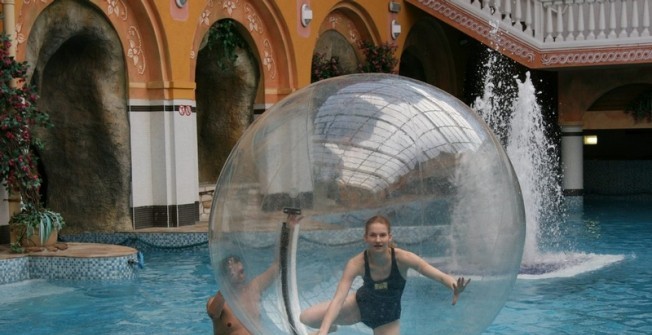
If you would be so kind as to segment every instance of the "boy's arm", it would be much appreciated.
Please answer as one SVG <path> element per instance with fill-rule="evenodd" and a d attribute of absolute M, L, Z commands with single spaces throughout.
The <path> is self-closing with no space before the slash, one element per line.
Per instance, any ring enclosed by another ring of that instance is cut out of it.
<path fill-rule="evenodd" d="M 218 319 L 221 315 L 223 311 L 225 303 L 225 300 L 220 291 L 218 291 L 214 297 L 209 298 L 206 306 L 207 314 L 213 319 Z"/>

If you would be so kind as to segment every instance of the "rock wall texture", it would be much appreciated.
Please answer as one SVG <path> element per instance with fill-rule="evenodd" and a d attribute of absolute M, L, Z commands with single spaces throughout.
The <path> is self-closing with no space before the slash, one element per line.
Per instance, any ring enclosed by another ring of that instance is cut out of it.
<path fill-rule="evenodd" d="M 67 222 L 66 232 L 130 230 L 132 226 L 129 206 L 130 192 L 130 135 L 127 109 L 125 67 L 122 48 L 115 32 L 106 19 L 92 7 L 72 1 L 63 0 L 54 3 L 45 10 L 35 24 L 28 42 L 33 55 L 37 55 L 33 77 L 38 85 L 40 96 L 39 107 L 50 114 L 54 127 L 40 133 L 47 147 L 40 153 L 44 175 L 44 196 L 47 206 L 62 213 Z"/>

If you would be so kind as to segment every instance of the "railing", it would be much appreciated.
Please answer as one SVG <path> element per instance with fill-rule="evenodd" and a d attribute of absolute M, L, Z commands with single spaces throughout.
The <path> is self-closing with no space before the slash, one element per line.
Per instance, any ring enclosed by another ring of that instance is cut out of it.
<path fill-rule="evenodd" d="M 488 20 L 492 26 L 506 30 L 524 40 L 543 49 L 592 46 L 596 47 L 624 44 L 652 43 L 652 38 L 650 34 L 650 0 L 451 0 L 454 4 L 480 17 Z"/>

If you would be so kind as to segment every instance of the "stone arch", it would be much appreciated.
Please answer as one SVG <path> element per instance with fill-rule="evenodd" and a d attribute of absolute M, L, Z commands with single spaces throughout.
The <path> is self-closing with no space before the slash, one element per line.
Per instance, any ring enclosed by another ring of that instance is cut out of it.
<path fill-rule="evenodd" d="M 62 213 L 67 223 L 66 232 L 128 230 L 132 228 L 129 202 L 131 187 L 130 139 L 127 109 L 127 93 L 126 64 L 120 39 L 115 29 L 100 10 L 89 2 L 72 0 L 61 0 L 52 3 L 42 10 L 34 21 L 26 43 L 30 62 L 34 64 L 32 80 L 36 84 L 40 95 L 39 108 L 50 114 L 54 127 L 38 132 L 46 145 L 44 150 L 40 153 L 46 178 L 48 194 L 46 200 L 48 206 Z"/>
<path fill-rule="evenodd" d="M 630 115 L 625 112 L 628 106 L 640 96 L 647 93 L 652 92 L 652 83 L 634 82 L 615 87 L 604 93 L 594 100 L 584 113 L 582 118 L 585 129 L 631 128 L 652 128 L 652 123 L 642 121 L 638 122 Z"/>
<path fill-rule="evenodd" d="M 609 110 L 613 111 L 618 110 L 624 110 L 630 102 L 637 98 L 640 94 L 652 91 L 652 83 L 629 83 L 616 87 L 612 88 L 604 93 L 592 102 L 586 111 L 599 110 Z"/>
<path fill-rule="evenodd" d="M 649 66 L 642 68 L 606 68 L 601 71 L 601 80 L 595 80 L 595 72 L 589 71 L 560 72 L 558 81 L 559 85 L 558 91 L 559 97 L 559 124 L 563 125 L 568 124 L 581 124 L 586 112 L 590 109 L 592 105 L 602 97 L 609 92 L 620 87 L 632 84 L 652 84 L 652 73 Z"/>
<path fill-rule="evenodd" d="M 228 61 L 222 48 L 206 46 L 200 49 L 197 55 L 195 77 L 196 85 L 196 97 L 199 173 L 199 180 L 200 184 L 214 185 L 228 156 L 246 128 L 253 122 L 253 111 L 260 80 L 260 62 L 252 48 L 253 42 L 245 27 L 235 22 L 234 27 L 239 36 L 246 41 L 247 47 L 235 50 L 237 58 L 232 64 Z M 223 19 L 213 24 L 217 25 L 223 22 L 234 21 L 230 19 Z"/>
<path fill-rule="evenodd" d="M 440 88 L 456 96 L 460 96 L 462 88 L 462 84 L 457 81 L 458 76 L 455 71 L 456 67 L 449 37 L 441 25 L 432 18 L 425 18 L 416 22 L 409 30 L 401 56 L 399 68 L 399 74 L 415 79 L 420 80 Z"/>
<path fill-rule="evenodd" d="M 359 47 L 362 42 L 367 40 L 377 44 L 381 42 L 380 35 L 373 22 L 366 11 L 354 3 L 341 3 L 332 10 L 325 18 L 320 25 L 318 41 L 314 51 L 324 53 L 327 57 L 334 56 L 340 57 L 345 66 L 350 63 L 355 63 L 355 67 L 365 57 Z M 351 49 L 347 48 L 344 42 L 347 42 Z M 355 55 L 355 60 L 351 59 Z"/>
<path fill-rule="evenodd" d="M 159 18 L 155 13 L 153 0 L 125 1 L 92 0 L 81 2 L 95 8 L 103 14 L 103 20 L 107 20 L 114 28 L 115 32 L 119 38 L 126 66 L 125 70 L 130 82 L 154 82 L 168 79 L 171 68 L 168 52 L 161 41 L 163 28 Z M 26 47 L 27 37 L 32 35 L 31 31 L 42 11 L 54 3 L 53 0 L 45 0 L 41 1 L 27 1 L 22 4 L 19 16 L 16 21 L 17 59 L 24 59 L 33 65 L 36 59 L 44 55 L 39 54 L 43 48 L 39 45 L 40 41 L 33 41 Z M 130 95 L 137 94 L 140 89 L 131 89 Z M 154 98 L 163 98 L 162 94 Z"/>
<path fill-rule="evenodd" d="M 205 36 L 211 25 L 221 19 L 231 19 L 241 24 L 246 30 L 252 42 L 251 46 L 259 60 L 262 79 L 264 90 L 257 99 L 258 104 L 273 104 L 296 89 L 297 83 L 296 62 L 289 45 L 290 38 L 289 33 L 280 13 L 271 0 L 257 1 L 251 0 L 249 1 L 230 2 L 227 6 L 217 1 L 207 1 L 201 13 L 195 33 L 193 45 L 190 56 L 192 60 L 190 73 L 194 75 L 197 64 L 197 55 L 203 44 Z M 191 80 L 195 80 L 194 76 Z"/>
<path fill-rule="evenodd" d="M 327 30 L 320 35 L 317 41 L 315 48 L 314 53 L 323 55 L 327 59 L 331 59 L 331 57 L 337 57 L 340 66 L 344 74 L 357 72 L 358 65 L 361 63 L 355 46 L 351 45 L 345 37 L 335 30 Z"/>

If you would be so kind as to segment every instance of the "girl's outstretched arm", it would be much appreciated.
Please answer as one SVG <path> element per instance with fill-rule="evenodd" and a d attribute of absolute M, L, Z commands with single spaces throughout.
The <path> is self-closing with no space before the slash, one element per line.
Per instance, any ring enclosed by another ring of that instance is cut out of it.
<path fill-rule="evenodd" d="M 401 250 L 399 260 L 407 265 L 407 267 L 411 268 L 431 279 L 439 282 L 453 291 L 453 299 L 452 304 L 455 305 L 460 295 L 464 290 L 470 281 L 470 279 L 466 280 L 462 277 L 456 279 L 452 276 L 436 268 L 417 255 L 409 251 Z"/>

